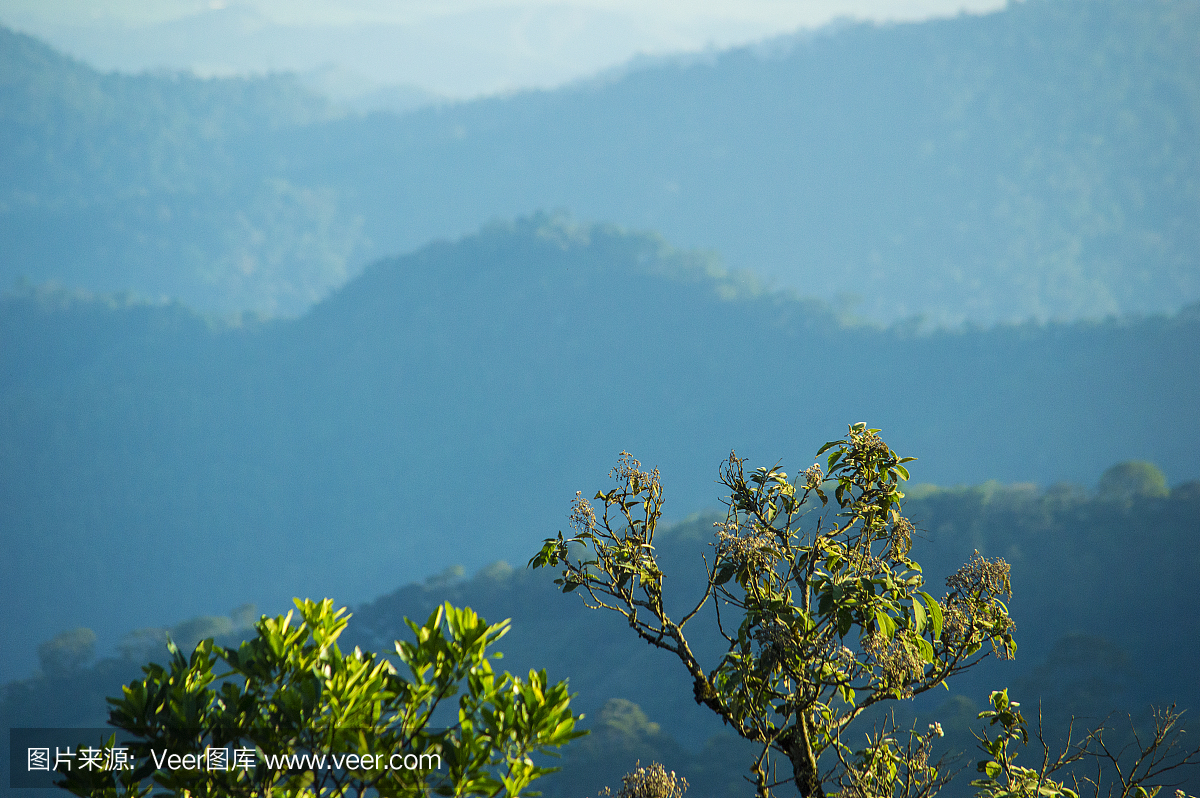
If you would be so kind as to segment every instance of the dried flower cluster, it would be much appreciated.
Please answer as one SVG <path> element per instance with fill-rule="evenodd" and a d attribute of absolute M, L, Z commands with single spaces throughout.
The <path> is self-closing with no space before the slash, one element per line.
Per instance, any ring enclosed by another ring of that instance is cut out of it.
<path fill-rule="evenodd" d="M 804 471 L 805 480 L 805 487 L 810 490 L 819 487 L 823 480 L 824 476 L 821 466 L 819 464 L 815 464 Z"/>
<path fill-rule="evenodd" d="M 891 450 L 875 431 L 864 429 L 850 431 L 850 443 L 855 453 L 863 457 L 875 454 L 886 456 L 890 454 Z"/>
<path fill-rule="evenodd" d="M 735 521 L 713 523 L 717 530 L 717 544 L 718 556 L 729 561 L 758 570 L 772 567 L 779 556 L 772 535 L 765 530 L 751 526 L 747 529 L 738 526 Z"/>
<path fill-rule="evenodd" d="M 864 650 L 878 666 L 883 688 L 895 691 L 899 697 L 906 698 L 912 695 L 911 683 L 919 681 L 924 675 L 926 665 L 921 658 L 912 630 L 905 629 L 896 632 L 891 639 L 877 632 L 870 634 L 864 641 Z"/>
<path fill-rule="evenodd" d="M 570 516 L 570 524 L 576 533 L 590 532 L 596 528 L 596 517 L 595 512 L 588 500 L 582 496 L 582 491 L 577 491 L 576 496 L 572 503 L 572 510 Z"/>
<path fill-rule="evenodd" d="M 851 549 L 847 554 L 846 560 L 850 570 L 854 575 L 872 577 L 888 570 L 887 564 L 880 558 L 873 556 L 869 550 Z"/>
<path fill-rule="evenodd" d="M 914 525 L 906 518 L 899 516 L 889 530 L 890 553 L 893 558 L 899 558 L 907 555 L 911 548 L 913 535 L 915 531 Z"/>
<path fill-rule="evenodd" d="M 648 767 L 640 767 L 640 761 L 635 765 L 635 770 L 623 776 L 621 789 L 615 794 L 615 798 L 682 798 L 688 787 L 686 779 L 676 776 L 674 771 L 668 772 L 660 763 L 654 762 Z M 608 787 L 599 794 L 610 798 L 614 795 Z"/>
<path fill-rule="evenodd" d="M 919 738 L 916 750 L 910 756 L 907 764 L 910 769 L 923 770 L 928 766 L 930 753 L 931 755 L 934 740 L 944 736 L 944 730 L 939 722 L 929 724 L 927 732 Z"/>
<path fill-rule="evenodd" d="M 792 632 L 787 626 L 777 621 L 773 621 L 754 630 L 753 637 L 762 647 L 760 661 L 764 666 L 772 668 L 779 665 L 785 665 L 796 647 L 796 641 Z"/>
<path fill-rule="evenodd" d="M 1003 595 L 1011 598 L 1010 565 L 1001 558 L 990 560 L 986 559 L 976 550 L 971 560 L 960 568 L 955 574 L 947 578 L 947 585 L 951 590 L 974 596 L 983 596 L 998 597 Z"/>
<path fill-rule="evenodd" d="M 846 646 L 834 643 L 827 649 L 824 659 L 836 667 L 850 678 L 860 676 L 864 669 L 855 652 Z"/>
<path fill-rule="evenodd" d="M 611 469 L 609 476 L 629 485 L 631 490 L 635 493 L 646 487 L 661 489 L 660 473 L 657 468 L 647 472 L 641 470 L 641 463 L 628 452 L 622 451 L 619 456 L 618 464 Z"/>
<path fill-rule="evenodd" d="M 952 600 L 949 596 L 942 598 L 943 614 L 943 638 L 949 642 L 964 644 L 968 641 L 972 633 L 970 616 L 964 608 L 964 604 L 960 601 Z"/>
<path fill-rule="evenodd" d="M 765 625 L 758 627 L 754 632 L 755 639 L 763 645 L 779 648 L 784 648 L 793 642 L 793 636 L 790 630 L 783 624 L 775 620 Z"/>
<path fill-rule="evenodd" d="M 992 602 L 974 602 L 966 600 L 955 593 L 942 599 L 944 616 L 943 629 L 943 639 L 966 648 L 973 643 L 981 644 L 985 638 L 991 637 L 994 652 L 999 659 L 1013 659 L 1016 651 L 1005 645 L 998 643 L 995 637 L 1010 631 L 1015 625 L 1001 607 Z"/>
<path fill-rule="evenodd" d="M 977 550 L 972 559 L 946 580 L 951 592 L 942 599 L 943 613 L 943 637 L 948 641 L 966 647 L 991 638 L 994 651 L 999 659 L 1013 659 L 1015 649 L 997 642 L 998 637 L 1011 631 L 1014 624 L 1000 600 L 1000 596 L 1011 597 L 1010 565 L 1001 558 L 985 559 Z"/>

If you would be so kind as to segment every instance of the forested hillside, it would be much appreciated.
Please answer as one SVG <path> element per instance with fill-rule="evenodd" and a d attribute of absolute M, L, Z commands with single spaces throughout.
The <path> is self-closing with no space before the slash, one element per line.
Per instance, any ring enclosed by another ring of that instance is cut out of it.
<path fill-rule="evenodd" d="M 1010 326 L 926 335 L 845 325 L 827 309 L 719 271 L 707 257 L 673 250 L 656 237 L 537 216 L 377 264 L 298 321 L 212 323 L 182 307 L 31 289 L 0 301 L 0 534 L 11 554 L 0 562 L 5 676 L 28 673 L 40 635 L 82 625 L 97 630 L 103 648 L 124 631 L 250 602 L 272 612 L 290 595 L 332 595 L 356 603 L 456 561 L 472 570 L 528 548 L 560 527 L 570 496 L 589 486 L 622 449 L 663 470 L 672 519 L 715 507 L 715 469 L 730 451 L 767 463 L 805 455 L 858 419 L 882 428 L 896 450 L 917 456 L 913 480 L 950 485 L 988 480 L 1092 483 L 1113 462 L 1139 458 L 1157 463 L 1174 483 L 1200 476 L 1200 369 L 1192 367 L 1200 340 L 1196 313 L 1097 323 Z"/>
<path fill-rule="evenodd" d="M 918 702 L 896 705 L 903 723 L 940 721 L 948 731 L 947 745 L 955 751 L 972 747 L 967 730 L 978 726 L 975 716 L 990 690 L 1005 687 L 1027 707 L 1041 706 L 1051 738 L 1063 734 L 1072 713 L 1094 726 L 1109 712 L 1131 713 L 1143 729 L 1149 706 L 1177 703 L 1189 719 L 1200 703 L 1193 667 L 1200 627 L 1190 606 L 1192 577 L 1200 563 L 1194 538 L 1200 483 L 1192 481 L 1169 492 L 1118 479 L 1121 469 L 1111 469 L 1095 491 L 1063 484 L 1046 490 L 991 484 L 959 489 L 914 488 L 905 509 L 921 530 L 911 554 L 923 563 L 930 590 L 940 592 L 944 580 L 977 549 L 989 557 L 1004 556 L 1011 562 L 1019 649 L 1014 662 L 991 662 Z M 578 595 L 563 595 L 546 574 L 521 567 L 537 545 L 510 551 L 511 565 L 496 562 L 465 579 L 461 566 L 357 606 L 341 645 L 388 653 L 394 639 L 410 636 L 400 618 L 423 620 L 443 601 L 472 606 L 491 621 L 512 618 L 512 631 L 503 639 L 501 667 L 516 673 L 545 667 L 553 679 L 568 678 L 592 735 L 567 747 L 564 772 L 543 785 L 548 796 L 578 798 L 613 784 L 638 761 L 660 761 L 688 778 L 693 796 L 738 796 L 749 792 L 740 778 L 750 756 L 708 711 L 694 703 L 690 684 L 678 662 L 638 640 L 617 616 L 585 609 Z M 233 617 L 198 617 L 168 628 L 142 629 L 123 638 L 120 655 L 96 659 L 65 637 L 42 647 L 42 674 L 6 685 L 0 693 L 0 726 L 96 726 L 105 718 L 104 696 L 118 693 L 121 684 L 139 676 L 139 664 L 164 660 L 166 634 L 188 649 L 201 637 L 214 636 L 228 644 L 244 636 L 252 610 L 240 608 Z M 694 601 L 703 590 L 703 562 L 717 516 L 704 515 L 660 531 L 655 543 L 674 607 Z M 702 616 L 688 628 L 709 630 L 691 638 L 702 657 L 716 646 L 710 616 Z M 601 465 L 583 488 L 608 487 Z M 952 795 L 967 795 L 970 772 L 962 774 Z M 812 459 L 798 454 L 788 468 L 803 468 Z M 1145 619 L 1170 619 L 1168 628 Z"/>
<path fill-rule="evenodd" d="M 34 39 L 0 27 L 0 275 L 7 289 L 18 275 L 101 291 L 135 291 L 145 296 L 187 299 L 208 308 L 298 312 L 344 281 L 358 241 L 360 222 L 346 216 L 329 189 L 293 185 L 282 175 L 262 169 L 262 149 L 278 130 L 333 118 L 327 102 L 305 90 L 291 77 L 205 80 L 182 74 L 105 75 L 59 54 Z"/>
<path fill-rule="evenodd" d="M 205 81 L 173 76 L 101 76 L 11 32 L 0 35 L 4 99 L 0 173 L 8 177 L 0 215 L 0 278 L 59 279 L 88 289 L 171 296 L 202 308 L 296 314 L 370 260 L 467 233 L 489 220 L 563 207 L 581 218 L 657 230 L 680 247 L 714 249 L 730 264 L 883 322 L 922 314 L 939 323 L 1082 318 L 1134 312 L 1170 312 L 1200 299 L 1200 182 L 1200 6 L 1195 1 L 1029 0 L 993 14 L 901 25 L 846 24 L 735 51 L 643 64 L 583 84 L 391 116 L 328 118 L 329 110 L 286 80 Z"/>

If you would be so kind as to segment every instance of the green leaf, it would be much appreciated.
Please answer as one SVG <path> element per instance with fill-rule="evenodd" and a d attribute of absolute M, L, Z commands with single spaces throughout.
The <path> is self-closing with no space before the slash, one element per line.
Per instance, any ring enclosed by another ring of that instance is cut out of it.
<path fill-rule="evenodd" d="M 920 600 L 914 599 L 912 605 L 912 612 L 914 624 L 914 629 L 918 634 L 922 633 L 926 624 L 926 616 Z"/>
<path fill-rule="evenodd" d="M 837 619 L 838 633 L 840 637 L 844 637 L 849 631 L 853 623 L 853 617 L 849 610 L 841 608 L 837 612 Z"/>
<path fill-rule="evenodd" d="M 934 637 L 934 639 L 940 639 L 943 627 L 943 611 L 939 603 L 929 594 L 923 591 L 917 591 L 925 603 L 928 610 Z"/>
<path fill-rule="evenodd" d="M 896 626 L 894 620 L 885 612 L 878 609 L 875 613 L 875 620 L 878 631 L 886 638 L 892 638 L 896 630 Z"/>
<path fill-rule="evenodd" d="M 736 565 L 733 563 L 725 563 L 718 571 L 714 579 L 713 585 L 722 585 L 728 582 L 736 572 Z"/>

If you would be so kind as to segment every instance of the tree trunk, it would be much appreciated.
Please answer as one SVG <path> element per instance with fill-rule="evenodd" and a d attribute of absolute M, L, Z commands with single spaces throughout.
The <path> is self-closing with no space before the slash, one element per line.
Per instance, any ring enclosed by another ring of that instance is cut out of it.
<path fill-rule="evenodd" d="M 792 766 L 796 784 L 802 798 L 825 798 L 817 763 L 817 759 L 811 743 L 810 725 L 808 719 L 801 716 L 786 740 L 785 749 Z"/>

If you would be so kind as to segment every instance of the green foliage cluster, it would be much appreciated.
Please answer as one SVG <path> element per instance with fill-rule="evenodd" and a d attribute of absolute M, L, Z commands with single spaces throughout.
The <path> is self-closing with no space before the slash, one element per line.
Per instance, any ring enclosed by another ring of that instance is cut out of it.
<path fill-rule="evenodd" d="M 1000 726 L 993 738 L 985 730 L 979 737 L 982 748 L 991 758 L 980 762 L 977 768 L 985 777 L 972 781 L 972 786 L 978 787 L 978 798 L 1021 798 L 1038 796 L 1045 798 L 1078 798 L 1077 793 L 1048 778 L 1045 772 L 1013 764 L 1016 757 L 1015 743 L 1028 744 L 1029 738 L 1025 720 L 1019 711 L 1019 704 L 1009 698 L 1007 690 L 992 692 L 989 700 L 992 708 L 980 713 L 979 718 L 988 720 L 989 726 Z"/>
<path fill-rule="evenodd" d="M 121 699 L 111 699 L 110 724 L 134 737 L 129 747 L 135 765 L 126 771 L 73 768 L 60 783 L 81 796 L 145 796 L 157 789 L 176 795 L 267 796 L 358 796 L 369 790 L 385 795 L 521 795 L 533 781 L 555 769 L 534 763 L 532 756 L 550 751 L 578 736 L 565 682 L 550 684 L 545 672 L 530 671 L 527 679 L 493 671 L 494 645 L 508 630 L 508 622 L 490 625 L 469 609 L 441 606 L 424 625 L 408 622 L 414 639 L 396 642 L 395 654 L 407 675 L 384 658 L 357 649 L 344 654 L 336 644 L 349 618 L 329 601 L 296 601 L 299 616 L 263 617 L 256 625 L 257 636 L 235 648 L 216 647 L 211 638 L 201 641 L 189 657 L 172 644 L 170 665 L 146 665 L 144 678 L 125 687 Z M 254 751 L 253 767 L 169 769 L 155 761 L 166 753 L 205 762 L 209 747 Z M 350 755 L 369 766 L 340 768 L 325 759 Z M 279 755 L 321 756 L 319 766 L 314 760 L 270 761 Z"/>

